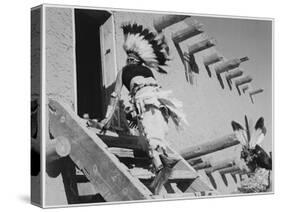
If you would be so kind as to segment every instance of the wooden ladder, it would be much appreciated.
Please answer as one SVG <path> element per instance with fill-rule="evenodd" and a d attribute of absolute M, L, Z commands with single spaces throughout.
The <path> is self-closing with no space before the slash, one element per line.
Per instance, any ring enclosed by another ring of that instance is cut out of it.
<path fill-rule="evenodd" d="M 210 184 L 206 183 L 200 175 L 182 158 L 174 168 L 172 174 L 159 195 L 153 195 L 147 187 L 155 176 L 150 170 L 151 162 L 145 154 L 141 147 L 141 137 L 133 136 L 120 136 L 98 135 L 96 130 L 92 128 L 87 128 L 84 120 L 78 117 L 68 105 L 58 100 L 50 99 L 48 104 L 49 112 L 49 130 L 54 138 L 51 142 L 57 142 L 58 149 L 62 152 L 69 149 L 67 154 L 87 179 L 106 201 L 118 201 L 145 200 L 169 198 L 184 198 L 192 196 L 200 196 L 217 194 L 217 192 Z M 66 140 L 70 147 L 65 149 L 64 144 Z M 168 149 L 173 153 L 180 155 L 171 148 Z"/>

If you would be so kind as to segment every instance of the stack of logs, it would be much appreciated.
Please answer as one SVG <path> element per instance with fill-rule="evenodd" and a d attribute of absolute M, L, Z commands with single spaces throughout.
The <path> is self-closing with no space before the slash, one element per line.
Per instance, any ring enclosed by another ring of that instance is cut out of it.
<path fill-rule="evenodd" d="M 218 171 L 222 175 L 229 173 L 230 174 L 238 173 L 245 174 L 244 170 L 242 170 L 234 160 L 226 160 L 213 164 L 208 161 L 203 161 L 202 156 L 216 152 L 239 144 L 238 140 L 234 134 L 230 134 L 220 138 L 195 146 L 186 149 L 181 152 L 182 157 L 196 170 L 204 170 L 207 176 L 210 176 L 213 172 Z M 98 135 L 108 146 L 110 151 L 115 153 L 120 148 L 129 148 L 132 150 L 128 152 L 124 151 L 120 152 L 120 154 L 125 154 L 132 155 L 129 157 L 134 158 L 132 151 L 140 151 L 141 149 L 138 143 L 138 137 L 134 136 L 126 136 L 118 137 L 102 135 Z M 46 152 L 47 163 L 51 163 L 59 159 L 59 158 L 67 156 L 71 150 L 71 146 L 69 142 L 66 138 L 62 137 L 58 137 L 55 139 L 51 140 L 47 143 L 47 147 Z M 121 145 L 117 147 L 118 143 Z M 121 141 L 123 142 L 116 142 Z"/>

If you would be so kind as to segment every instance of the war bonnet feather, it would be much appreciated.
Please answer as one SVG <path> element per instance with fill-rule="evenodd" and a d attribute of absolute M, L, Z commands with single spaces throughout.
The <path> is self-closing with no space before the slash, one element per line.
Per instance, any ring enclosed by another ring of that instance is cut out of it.
<path fill-rule="evenodd" d="M 167 56 L 167 45 L 165 41 L 163 36 L 161 39 L 161 36 L 149 31 L 147 28 L 143 28 L 143 26 L 135 23 L 133 24 L 127 24 L 122 26 L 123 31 L 124 35 L 124 42 L 123 47 L 128 55 L 133 54 L 140 59 L 143 63 L 149 67 L 157 69 L 161 74 L 166 72 L 158 66 L 166 65 L 167 60 L 169 60 Z"/>

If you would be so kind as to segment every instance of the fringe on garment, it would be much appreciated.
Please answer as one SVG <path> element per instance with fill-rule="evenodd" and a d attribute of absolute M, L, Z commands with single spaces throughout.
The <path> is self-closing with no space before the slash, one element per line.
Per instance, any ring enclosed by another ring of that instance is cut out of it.
<path fill-rule="evenodd" d="M 134 95 L 133 99 L 134 105 L 136 109 L 140 115 L 146 111 L 146 106 L 151 105 L 152 105 L 160 109 L 160 110 L 164 108 L 167 112 L 168 113 L 165 113 L 166 118 L 171 118 L 176 127 L 179 129 L 184 127 L 184 125 L 188 126 L 189 125 L 187 121 L 184 113 L 182 110 L 183 104 L 178 100 L 169 96 L 172 94 L 172 91 L 163 91 L 161 90 L 157 87 L 146 87 Z"/>

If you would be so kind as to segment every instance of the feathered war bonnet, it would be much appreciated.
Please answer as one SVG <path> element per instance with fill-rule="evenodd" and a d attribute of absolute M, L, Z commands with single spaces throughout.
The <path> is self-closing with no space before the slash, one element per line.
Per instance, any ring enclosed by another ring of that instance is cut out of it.
<path fill-rule="evenodd" d="M 168 50 L 167 52 L 168 47 L 164 39 L 164 36 L 161 36 L 155 33 L 151 32 L 146 28 L 141 25 L 135 24 L 130 24 L 122 25 L 121 28 L 123 29 L 124 37 L 124 42 L 123 47 L 129 58 L 130 57 L 135 57 L 147 66 L 155 69 L 161 73 L 168 73 L 159 66 L 165 65 L 168 60 Z"/>

